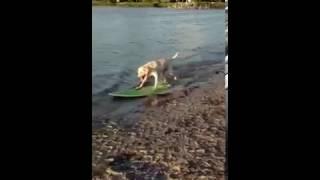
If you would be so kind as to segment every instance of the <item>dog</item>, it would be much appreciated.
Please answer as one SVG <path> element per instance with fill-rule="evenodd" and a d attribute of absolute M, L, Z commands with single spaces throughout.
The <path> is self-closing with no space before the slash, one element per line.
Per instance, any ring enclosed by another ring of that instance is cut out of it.
<path fill-rule="evenodd" d="M 175 79 L 173 80 L 177 80 L 177 78 L 173 73 L 172 65 L 171 64 L 171 60 L 176 59 L 179 54 L 177 51 L 176 53 L 173 57 L 166 59 L 167 58 L 162 58 L 155 60 L 150 61 L 147 63 L 141 66 L 137 69 L 137 76 L 139 79 L 139 83 L 136 88 L 137 89 L 138 89 L 142 88 L 147 81 L 149 77 L 153 76 L 154 78 L 154 87 L 152 88 L 156 89 L 160 81 L 161 82 L 167 83 L 167 79 L 166 76 L 169 75 Z"/>

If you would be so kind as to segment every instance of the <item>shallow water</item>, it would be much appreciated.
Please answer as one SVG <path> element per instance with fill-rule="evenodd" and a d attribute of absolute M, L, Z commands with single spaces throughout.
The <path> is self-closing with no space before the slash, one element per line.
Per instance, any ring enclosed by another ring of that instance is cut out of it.
<path fill-rule="evenodd" d="M 93 120 L 96 121 L 106 118 L 111 114 L 115 115 L 124 113 L 130 109 L 129 107 L 136 106 L 138 102 L 137 100 L 130 100 L 114 101 L 108 96 L 108 92 L 131 87 L 137 83 L 136 74 L 136 68 L 151 59 L 163 57 L 171 57 L 176 51 L 180 51 L 180 57 L 173 63 L 177 65 L 197 61 L 223 61 L 225 53 L 225 10 L 180 10 L 168 9 L 146 8 L 118 8 L 94 7 L 92 10 L 92 31 L 93 57 L 92 68 L 92 96 Z"/>

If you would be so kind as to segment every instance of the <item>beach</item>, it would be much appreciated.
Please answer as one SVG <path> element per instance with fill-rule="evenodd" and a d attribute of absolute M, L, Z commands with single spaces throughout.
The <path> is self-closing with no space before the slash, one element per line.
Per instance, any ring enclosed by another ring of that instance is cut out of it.
<path fill-rule="evenodd" d="M 106 119 L 101 128 L 94 129 L 92 137 L 93 145 L 92 150 L 93 152 L 92 157 L 93 179 L 181 179 L 225 179 L 225 158 L 226 154 L 225 149 L 226 135 L 225 102 L 224 75 L 216 72 L 224 69 L 224 63 L 216 63 L 210 62 L 192 63 L 182 66 L 177 70 L 180 76 L 180 83 L 175 84 L 173 92 L 167 95 L 147 97 L 141 100 L 142 105 L 135 111 L 122 116 L 122 120 L 116 119 Z"/>

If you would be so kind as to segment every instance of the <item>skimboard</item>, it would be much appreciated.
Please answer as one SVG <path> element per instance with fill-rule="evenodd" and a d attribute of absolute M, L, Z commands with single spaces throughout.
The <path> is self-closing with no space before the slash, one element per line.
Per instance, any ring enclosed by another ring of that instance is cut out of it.
<path fill-rule="evenodd" d="M 109 93 L 110 96 L 119 97 L 142 97 L 152 95 L 161 94 L 165 94 L 169 92 L 170 85 L 168 84 L 159 84 L 157 88 L 155 89 L 154 90 L 153 85 L 146 86 L 141 88 L 142 89 L 137 89 L 133 88 L 126 90 L 124 90 L 116 92 Z"/>

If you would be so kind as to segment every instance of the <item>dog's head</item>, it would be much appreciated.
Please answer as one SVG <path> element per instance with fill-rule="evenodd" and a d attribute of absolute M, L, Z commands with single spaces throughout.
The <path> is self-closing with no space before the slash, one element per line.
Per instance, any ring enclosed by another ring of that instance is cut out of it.
<path fill-rule="evenodd" d="M 148 72 L 148 69 L 146 67 L 142 66 L 138 68 L 137 73 L 137 77 L 141 79 L 145 77 L 143 76 L 146 76 Z"/>

